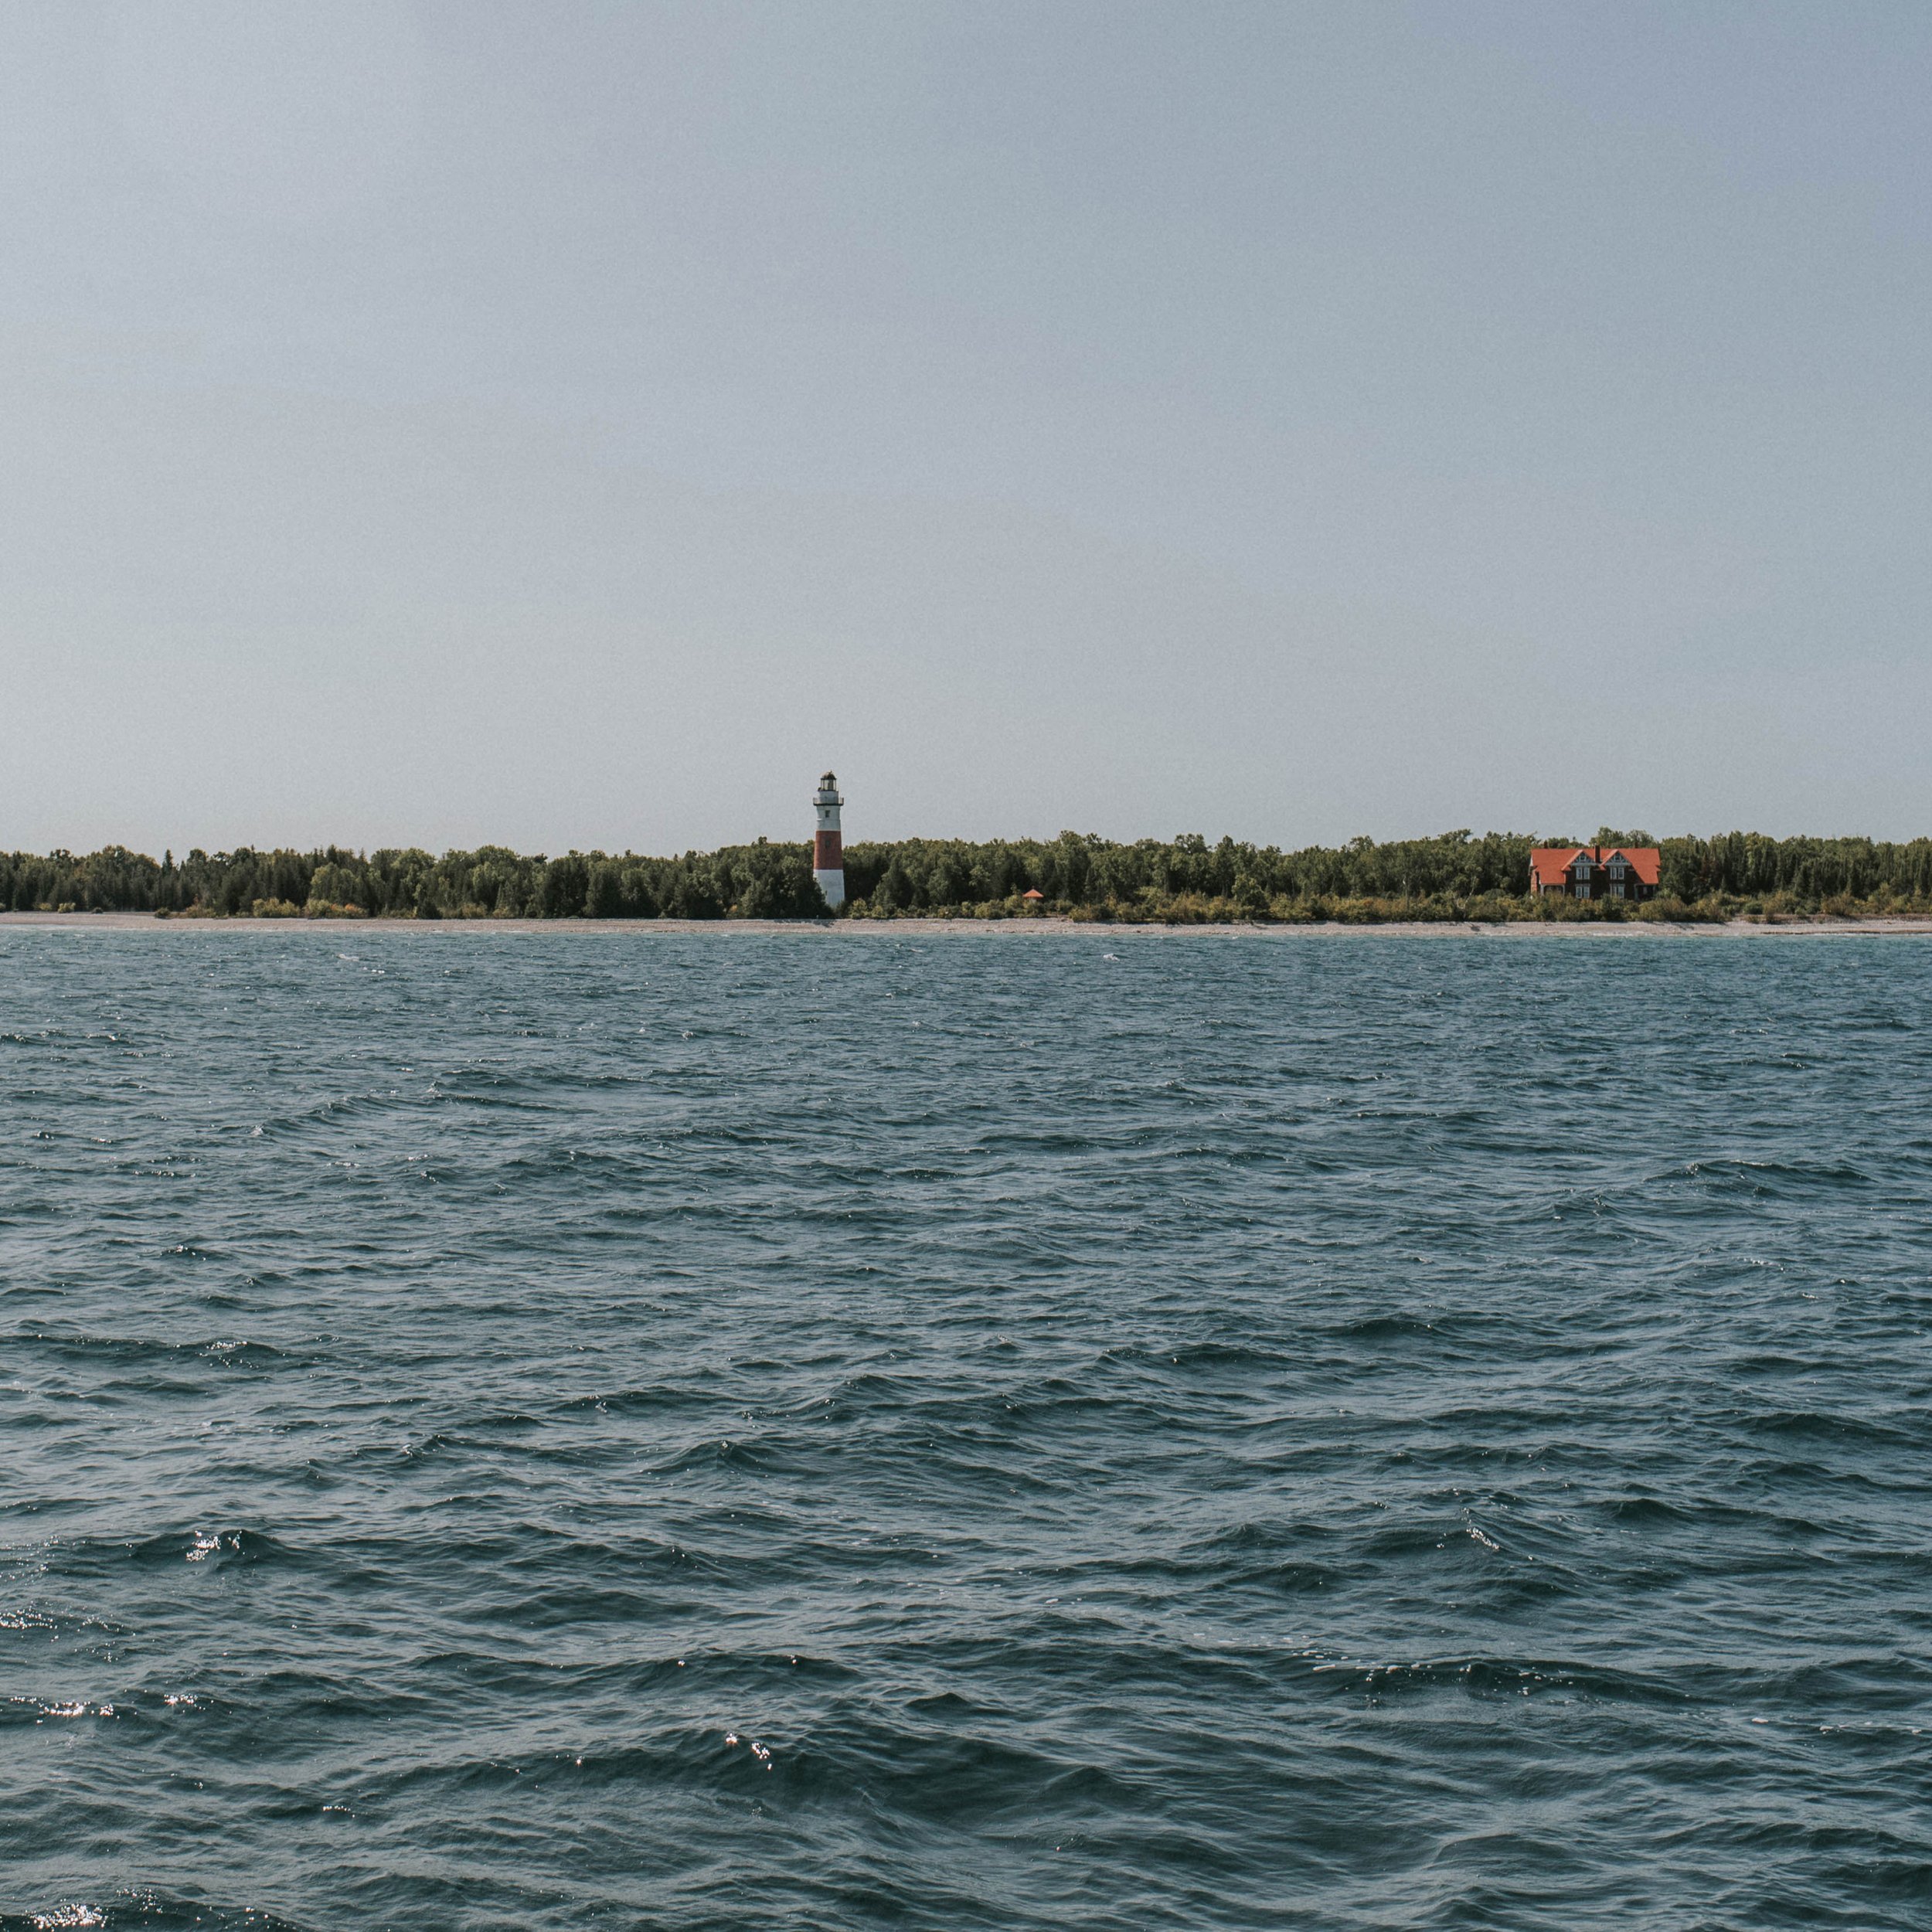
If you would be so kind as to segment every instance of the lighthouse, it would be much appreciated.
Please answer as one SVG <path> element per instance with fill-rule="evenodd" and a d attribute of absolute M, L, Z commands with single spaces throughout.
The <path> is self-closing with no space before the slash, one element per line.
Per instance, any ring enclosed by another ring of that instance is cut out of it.
<path fill-rule="evenodd" d="M 835 774 L 828 772 L 822 775 L 814 801 L 816 811 L 816 828 L 814 852 L 814 878 L 828 905 L 836 910 L 844 902 L 845 883 L 840 821 L 841 796 L 837 789 Z"/>

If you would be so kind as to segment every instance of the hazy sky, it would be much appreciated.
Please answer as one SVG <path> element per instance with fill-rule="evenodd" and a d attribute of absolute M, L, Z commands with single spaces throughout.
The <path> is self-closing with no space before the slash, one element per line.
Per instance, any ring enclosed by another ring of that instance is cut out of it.
<path fill-rule="evenodd" d="M 1932 5 L 1899 3 L 1024 3 L 489 4 L 488 0 L 0 0 L 0 846 L 346 842 L 673 848 L 808 832 L 816 774 L 838 768 L 849 835 L 1203 831 L 1284 843 L 1475 828 L 1931 831 Z"/>

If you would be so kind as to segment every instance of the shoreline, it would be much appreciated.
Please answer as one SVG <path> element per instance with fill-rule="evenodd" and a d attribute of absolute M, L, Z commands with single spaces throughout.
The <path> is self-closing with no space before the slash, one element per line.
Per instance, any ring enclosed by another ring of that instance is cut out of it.
<path fill-rule="evenodd" d="M 1723 922 L 1603 921 L 1427 921 L 1185 923 L 1078 921 L 1045 916 L 992 920 L 915 916 L 887 920 L 826 920 L 625 919 L 360 919 L 160 917 L 150 912 L 0 912 L 0 928 L 164 931 L 325 931 L 345 938 L 356 934 L 600 934 L 610 935 L 673 933 L 809 934 L 827 937 L 912 931 L 923 934 L 940 930 L 1009 937 L 1063 934 L 1162 937 L 1190 935 L 1249 937 L 1325 937 L 1640 938 L 1898 937 L 1932 937 L 1932 917 L 1795 920 L 1739 919 Z"/>

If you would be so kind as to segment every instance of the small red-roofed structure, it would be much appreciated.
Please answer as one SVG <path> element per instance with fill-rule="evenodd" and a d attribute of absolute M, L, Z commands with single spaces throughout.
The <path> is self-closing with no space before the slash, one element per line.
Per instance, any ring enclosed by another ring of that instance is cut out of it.
<path fill-rule="evenodd" d="M 1029 889 L 1021 896 L 1023 901 L 1035 903 L 1043 903 L 1045 895 L 1037 889 Z"/>
<path fill-rule="evenodd" d="M 1532 896 L 1552 895 L 1583 899 L 1609 899 L 1641 901 L 1655 896 L 1661 877 L 1661 851 L 1655 847 L 1592 845 L 1536 848 L 1531 853 L 1529 889 Z"/>

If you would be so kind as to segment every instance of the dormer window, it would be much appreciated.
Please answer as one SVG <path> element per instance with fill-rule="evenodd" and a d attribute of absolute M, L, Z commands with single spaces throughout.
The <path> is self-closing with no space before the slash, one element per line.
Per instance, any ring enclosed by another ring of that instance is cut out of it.
<path fill-rule="evenodd" d="M 1655 896 L 1661 855 L 1655 847 L 1617 848 L 1599 845 L 1588 847 L 1539 846 L 1532 850 L 1529 889 L 1532 896 L 1551 893 L 1585 901 L 1602 898 L 1641 901 Z"/>

